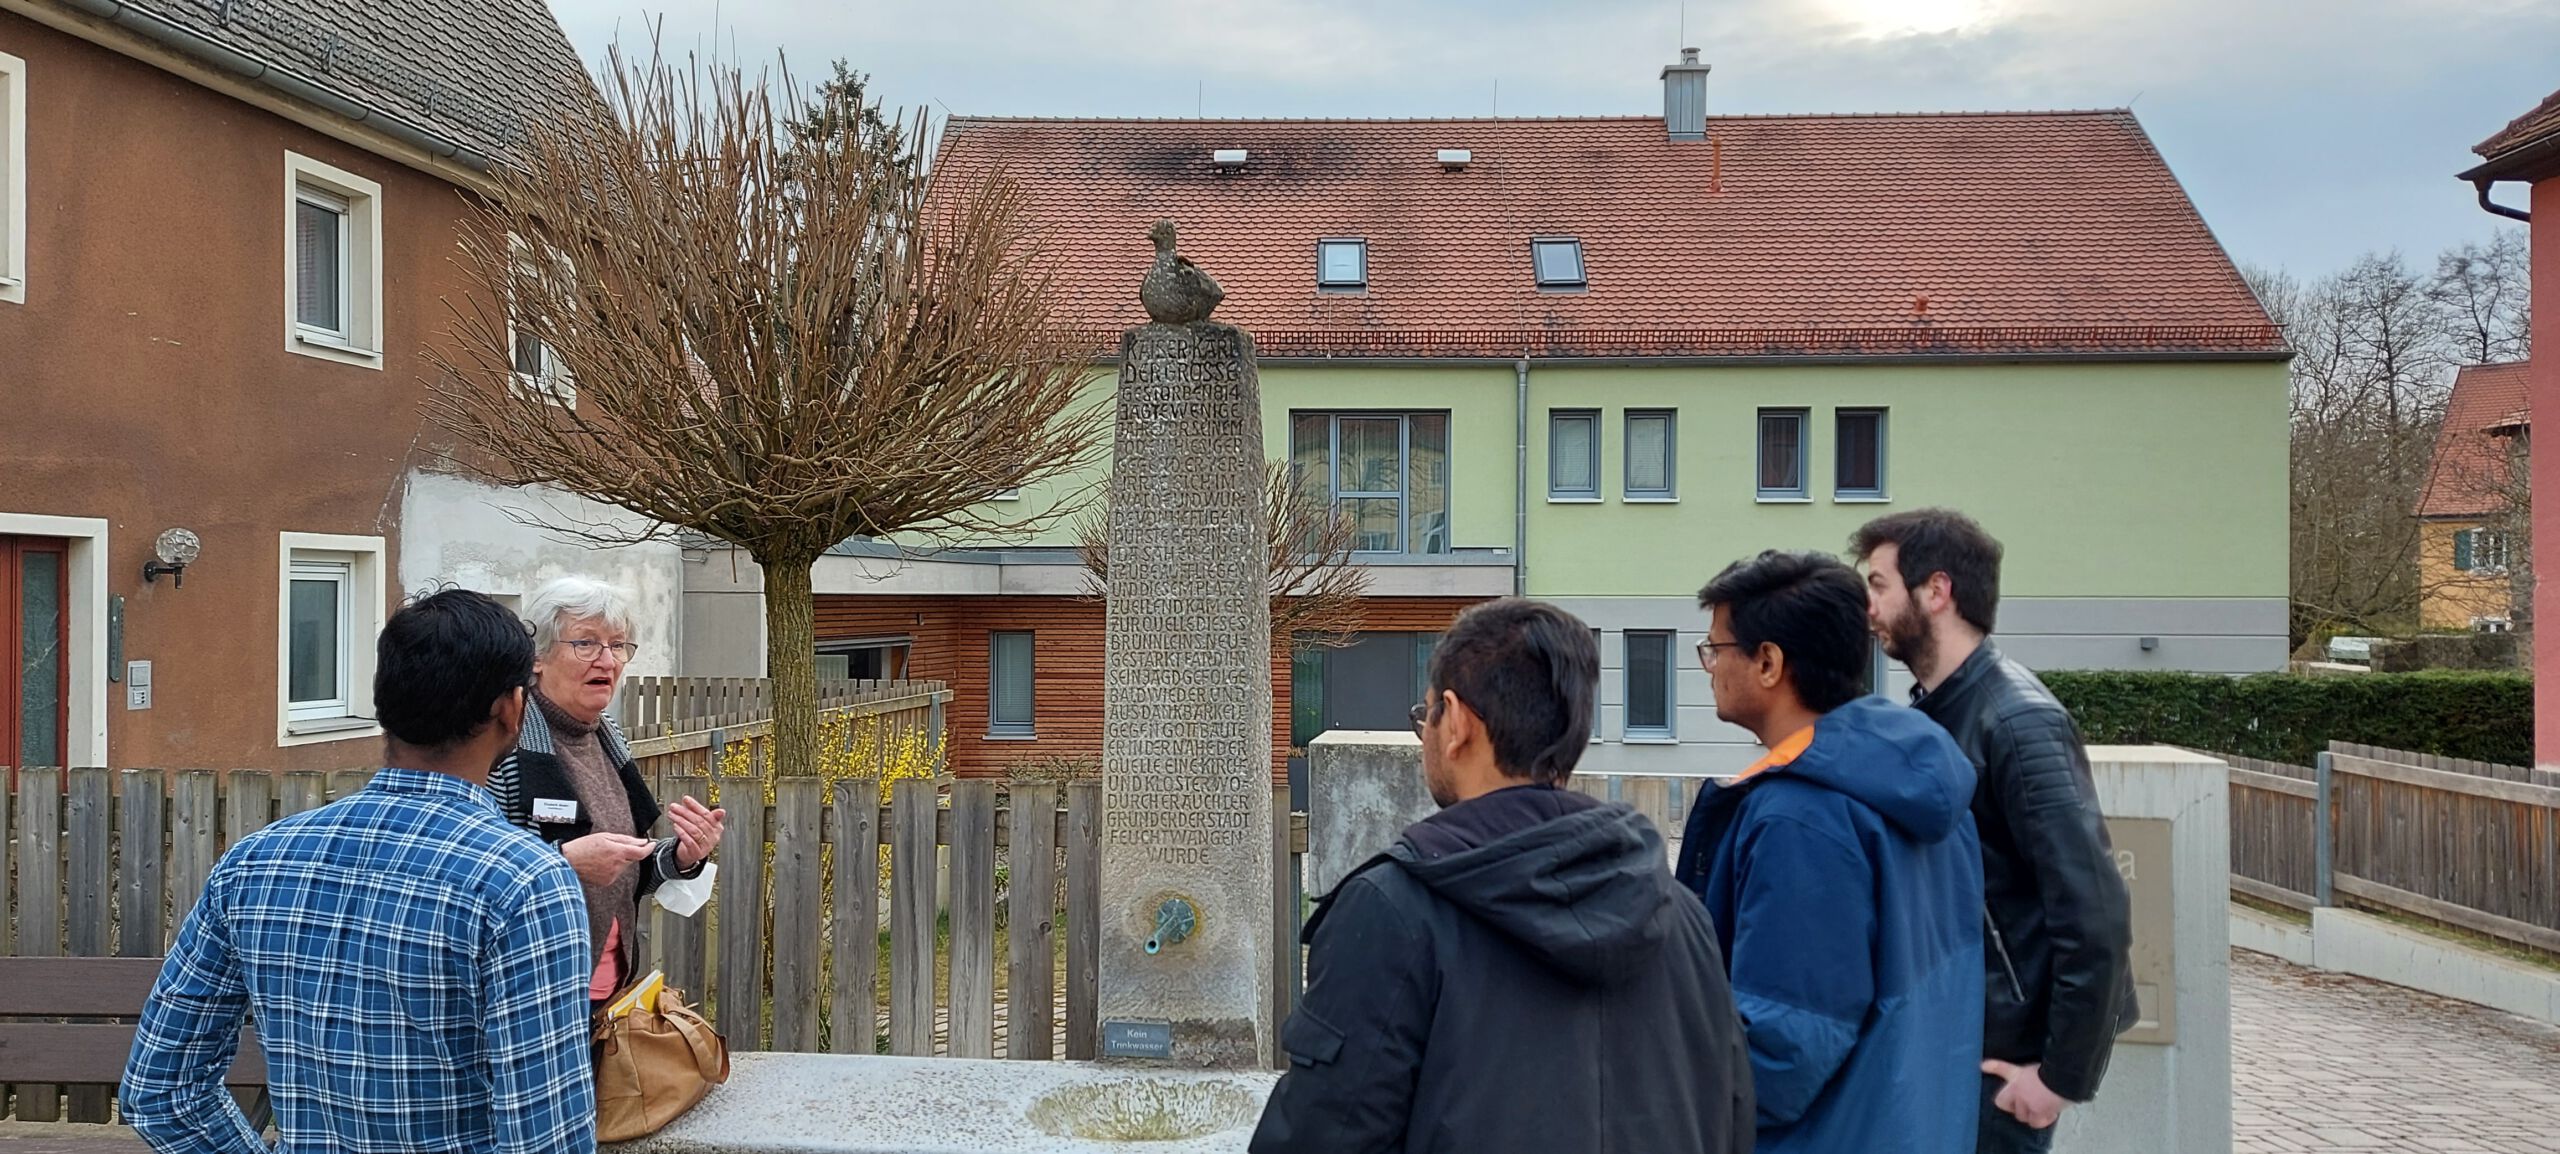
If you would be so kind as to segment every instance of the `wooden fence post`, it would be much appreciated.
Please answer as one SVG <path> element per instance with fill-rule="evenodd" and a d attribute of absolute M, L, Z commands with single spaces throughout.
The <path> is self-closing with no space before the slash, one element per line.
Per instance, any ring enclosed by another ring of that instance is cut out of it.
<path fill-rule="evenodd" d="M 1059 818 L 1059 789 L 1053 785 L 1016 784 L 1012 788 L 1008 936 L 1009 957 L 1007 1058 L 1043 1061 L 1054 1056 L 1055 1004 L 1056 853 Z"/>
<path fill-rule="evenodd" d="M 71 769 L 66 843 L 69 921 L 66 928 L 70 955 L 77 957 L 107 957 L 112 931 L 113 882 L 110 876 L 113 846 L 112 779 L 104 767 Z M 109 1120 L 109 1088 L 91 1085 L 68 1088 L 68 1120 L 81 1123 L 103 1123 Z"/>
<path fill-rule="evenodd" d="M 891 1054 L 903 1056 L 932 1056 L 934 1020 L 933 969 L 936 941 L 936 791 L 932 781 L 911 779 L 893 783 L 892 842 L 891 994 L 890 1015 Z"/>
<path fill-rule="evenodd" d="M 871 780 L 849 780 L 836 782 L 832 814 L 834 838 L 833 912 L 830 928 L 833 975 L 830 1046 L 831 1052 L 871 1055 L 877 1048 L 878 884 L 878 783 Z"/>
<path fill-rule="evenodd" d="M 1098 988 L 1100 835 L 1102 791 L 1100 782 L 1077 782 L 1068 786 L 1067 898 L 1066 1023 L 1067 1059 L 1088 1061 L 1099 1056 Z"/>
<path fill-rule="evenodd" d="M 818 1051 L 820 938 L 822 910 L 822 781 L 813 777 L 789 777 L 776 781 L 776 821 L 772 836 L 774 860 L 773 909 L 773 1049 L 787 1052 Z"/>
<path fill-rule="evenodd" d="M 170 934 L 172 941 L 196 902 L 222 849 L 220 807 L 222 798 L 219 775 L 212 770 L 189 770 L 178 774 L 174 786 L 174 802 L 171 823 L 171 866 L 169 879 L 171 903 Z"/>
<path fill-rule="evenodd" d="M 2333 904 L 2334 791 L 2331 751 L 2317 753 L 2315 762 L 2314 843 L 2314 896 L 2316 905 L 2325 907 Z"/>
<path fill-rule="evenodd" d="M 993 1023 L 995 964 L 995 831 L 997 782 L 969 779 L 952 784 L 950 848 L 951 871 L 948 1054 L 953 1057 L 994 1058 Z"/>
<path fill-rule="evenodd" d="M 154 957 L 165 952 L 164 903 L 167 856 L 163 841 L 167 777 L 159 770 L 125 770 L 121 775 L 119 914 L 116 953 L 124 957 Z"/>
<path fill-rule="evenodd" d="M 18 808 L 20 818 L 17 887 L 18 955 L 34 957 L 60 956 L 62 941 L 61 810 L 63 779 L 59 769 L 20 769 Z M 21 1083 L 16 1088 L 18 1120 L 56 1122 L 60 1117 L 59 1086 Z"/>
<path fill-rule="evenodd" d="M 726 822 L 719 856 L 722 866 L 715 884 L 719 921 L 719 938 L 716 1011 L 718 1027 L 732 1049 L 746 1051 L 764 1050 L 763 1017 L 766 900 L 763 881 L 766 844 L 761 776 L 721 778 Z"/>

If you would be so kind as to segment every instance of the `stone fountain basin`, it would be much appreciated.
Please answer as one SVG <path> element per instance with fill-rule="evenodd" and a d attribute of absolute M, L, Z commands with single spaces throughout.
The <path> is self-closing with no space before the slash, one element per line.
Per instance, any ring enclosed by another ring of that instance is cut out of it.
<path fill-rule="evenodd" d="M 733 1057 L 732 1076 L 699 1106 L 656 1136 L 605 1148 L 620 1154 L 1071 1154 L 1112 1151 L 1152 1154 L 1242 1154 L 1277 1075 L 1257 1071 L 1197 1072 L 1129 1068 L 1078 1062 L 1001 1061 L 741 1052 Z"/>

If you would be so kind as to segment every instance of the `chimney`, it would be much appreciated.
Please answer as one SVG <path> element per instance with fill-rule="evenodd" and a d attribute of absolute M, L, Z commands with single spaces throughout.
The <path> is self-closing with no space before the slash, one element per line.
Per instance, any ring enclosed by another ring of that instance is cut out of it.
<path fill-rule="evenodd" d="M 1682 48 L 1680 63 L 1664 67 L 1661 74 L 1664 96 L 1664 117 L 1669 140 L 1705 140 L 1708 66 L 1700 62 L 1698 48 Z"/>

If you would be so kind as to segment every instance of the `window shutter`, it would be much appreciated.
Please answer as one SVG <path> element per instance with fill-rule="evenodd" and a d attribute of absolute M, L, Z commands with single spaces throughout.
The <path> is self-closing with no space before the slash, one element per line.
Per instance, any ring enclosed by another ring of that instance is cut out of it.
<path fill-rule="evenodd" d="M 2454 535 L 2454 568 L 2458 571 L 2467 572 L 2475 569 L 2474 530 L 2457 530 Z"/>

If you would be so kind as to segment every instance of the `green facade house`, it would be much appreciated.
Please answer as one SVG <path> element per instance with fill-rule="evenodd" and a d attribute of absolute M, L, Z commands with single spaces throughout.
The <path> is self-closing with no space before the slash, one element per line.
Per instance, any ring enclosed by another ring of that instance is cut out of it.
<path fill-rule="evenodd" d="M 1227 288 L 1218 318 L 1254 330 L 1261 353 L 1265 448 L 1355 519 L 1381 628 L 1357 646 L 1300 656 L 1291 680 L 1298 730 L 1399 727 L 1435 625 L 1455 603 L 1516 592 L 1561 603 L 1600 630 L 1605 671 L 1601 734 L 1585 765 L 1600 771 L 1732 772 L 1753 756 L 1748 735 L 1718 722 L 1691 648 L 1705 628 L 1693 594 L 1725 562 L 1767 547 L 1840 550 L 1854 527 L 1883 512 L 1944 503 L 1972 512 L 2007 543 L 2002 643 L 2030 666 L 2248 672 L 2283 668 L 2287 655 L 2287 350 L 2282 338 L 2130 112 L 1706 117 L 1703 64 L 1664 68 L 1665 116 L 1560 119 L 1260 120 L 953 119 L 934 161 L 946 174 L 1003 171 L 1024 184 L 1073 307 L 1101 350 L 1143 317 L 1136 295 L 1154 219 L 1178 220 L 1184 249 Z M 916 635 L 913 669 L 988 669 L 990 695 L 1008 679 L 978 621 L 1012 598 L 1074 591 L 1064 525 L 1032 540 L 901 558 L 858 544 L 820 566 L 821 617 L 863 618 L 864 599 L 894 599 Z M 1099 693 L 1097 638 L 1049 629 L 1016 679 L 1058 712 Z M 1076 485 L 1016 497 L 1036 509 Z"/>

